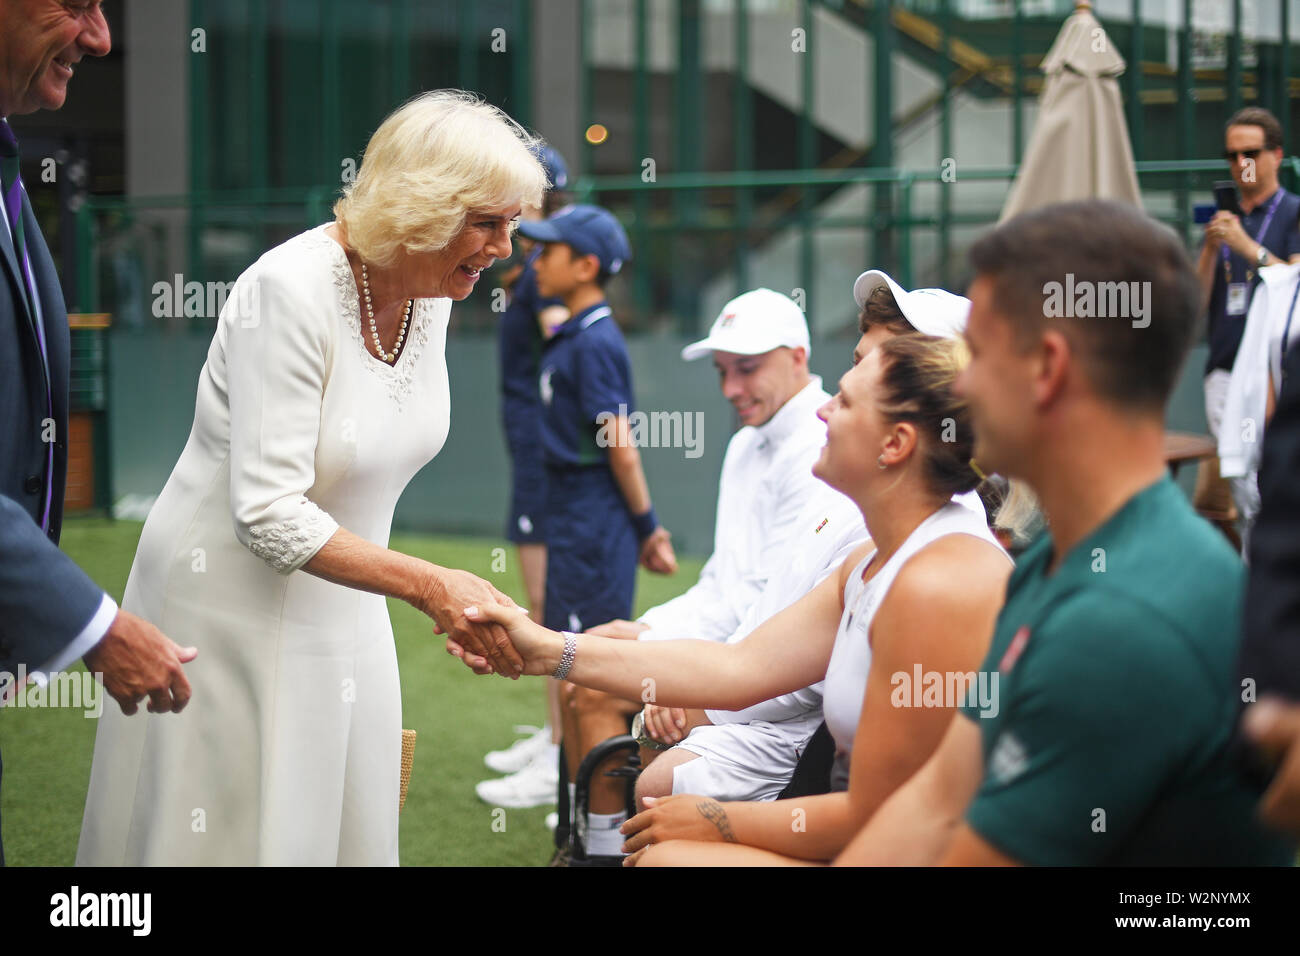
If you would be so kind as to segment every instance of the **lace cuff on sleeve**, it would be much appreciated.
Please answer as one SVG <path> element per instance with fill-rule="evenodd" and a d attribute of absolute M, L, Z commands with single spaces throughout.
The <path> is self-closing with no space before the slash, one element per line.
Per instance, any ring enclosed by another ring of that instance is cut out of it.
<path fill-rule="evenodd" d="M 328 513 L 304 497 L 300 501 L 301 512 L 296 518 L 249 526 L 247 545 L 252 553 L 263 560 L 276 571 L 285 574 L 292 572 L 310 560 L 340 526 Z"/>

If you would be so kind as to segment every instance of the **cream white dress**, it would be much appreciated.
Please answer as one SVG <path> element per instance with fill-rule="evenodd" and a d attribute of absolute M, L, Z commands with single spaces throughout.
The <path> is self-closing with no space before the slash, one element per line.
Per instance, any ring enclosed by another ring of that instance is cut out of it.
<path fill-rule="evenodd" d="M 340 526 L 376 544 L 387 546 L 395 503 L 409 481 L 442 447 L 449 427 L 449 391 L 444 351 L 450 299 L 416 300 L 404 351 L 391 368 L 364 348 L 357 290 L 343 250 L 321 226 L 268 251 L 239 278 L 223 309 L 198 386 L 194 424 L 188 443 L 144 527 L 121 606 L 151 621 L 181 646 L 197 646 L 199 657 L 185 668 L 194 694 L 183 714 L 123 716 L 111 703 L 100 719 L 77 861 L 78 865 L 393 865 L 397 864 L 401 710 L 398 668 L 385 598 L 329 583 L 300 569 Z"/>

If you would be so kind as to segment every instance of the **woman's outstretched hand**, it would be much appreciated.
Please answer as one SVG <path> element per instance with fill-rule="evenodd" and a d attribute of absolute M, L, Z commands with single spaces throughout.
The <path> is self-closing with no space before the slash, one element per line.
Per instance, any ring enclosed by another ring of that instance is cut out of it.
<path fill-rule="evenodd" d="M 477 605 L 465 608 L 463 613 L 466 620 L 475 625 L 501 628 L 509 639 L 511 654 L 522 660 L 522 674 L 536 676 L 552 674 L 557 667 L 562 653 L 564 640 L 561 635 L 533 622 L 524 609 L 495 602 L 483 602 Z M 452 635 L 447 638 L 447 653 L 459 658 L 477 674 L 489 674 L 496 671 L 493 662 L 461 644 Z"/>

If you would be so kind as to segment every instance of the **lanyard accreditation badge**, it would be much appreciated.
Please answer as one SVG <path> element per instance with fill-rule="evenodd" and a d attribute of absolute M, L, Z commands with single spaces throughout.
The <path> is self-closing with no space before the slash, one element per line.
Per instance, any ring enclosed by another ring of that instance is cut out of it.
<path fill-rule="evenodd" d="M 1227 287 L 1226 308 L 1226 314 L 1230 316 L 1237 316 L 1244 315 L 1247 310 L 1247 292 L 1248 284 L 1244 282 L 1230 282 Z"/>
<path fill-rule="evenodd" d="M 1248 268 L 1244 282 L 1233 282 L 1230 265 L 1230 251 L 1225 244 L 1221 249 L 1221 256 L 1227 293 L 1225 307 L 1226 316 L 1244 316 L 1248 307 L 1248 290 L 1255 276 L 1254 268 Z M 1284 193 L 1283 189 L 1279 187 L 1268 207 L 1258 233 L 1251 238 L 1261 244 Z"/>

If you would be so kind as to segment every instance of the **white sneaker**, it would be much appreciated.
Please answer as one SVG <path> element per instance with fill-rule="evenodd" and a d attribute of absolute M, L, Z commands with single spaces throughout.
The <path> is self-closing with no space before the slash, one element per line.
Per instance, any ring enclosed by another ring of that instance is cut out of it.
<path fill-rule="evenodd" d="M 484 759 L 486 766 L 497 773 L 512 774 L 524 769 L 541 750 L 551 744 L 551 732 L 549 727 L 538 728 L 528 725 L 515 725 L 515 732 L 529 735 L 517 741 L 508 749 L 489 752 Z"/>
<path fill-rule="evenodd" d="M 539 754 L 522 770 L 505 778 L 483 781 L 476 785 L 475 790 L 480 799 L 489 805 L 514 808 L 529 808 L 555 803 L 557 798 L 558 777 L 558 749 L 548 744 L 546 750 Z"/>

